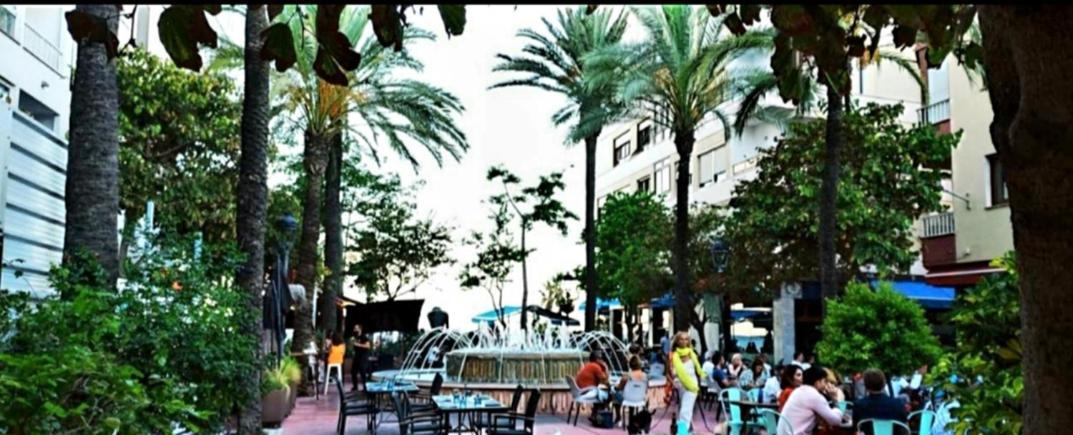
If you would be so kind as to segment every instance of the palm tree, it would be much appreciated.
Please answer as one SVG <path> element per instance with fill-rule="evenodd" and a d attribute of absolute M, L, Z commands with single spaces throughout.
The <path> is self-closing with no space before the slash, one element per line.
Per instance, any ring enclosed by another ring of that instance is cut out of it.
<path fill-rule="evenodd" d="M 269 85 L 270 81 L 268 63 L 262 60 L 259 54 L 262 43 L 260 35 L 268 23 L 265 6 L 249 6 L 245 21 L 244 74 L 245 72 L 243 107 L 241 123 L 241 149 L 237 190 L 236 236 L 239 247 L 245 255 L 245 259 L 236 276 L 236 282 L 246 295 L 246 308 L 249 313 L 261 313 L 263 285 L 264 244 L 266 213 L 268 198 L 267 173 Z M 261 374 L 260 365 L 255 363 L 252 370 L 245 376 L 248 399 L 242 406 L 239 421 L 240 433 L 258 433 L 261 426 L 261 402 L 260 398 Z M 245 333 L 260 339 L 262 330 L 260 316 L 250 315 L 242 326 Z M 260 361 L 260 347 L 256 347 L 256 361 Z"/>
<path fill-rule="evenodd" d="M 593 82 L 592 75 L 584 67 L 583 60 L 585 56 L 619 43 L 626 28 L 625 14 L 613 14 L 603 9 L 588 16 L 582 8 L 559 10 L 556 24 L 542 18 L 547 36 L 529 28 L 519 31 L 516 36 L 528 40 L 522 56 L 496 55 L 501 62 L 492 70 L 527 74 L 525 78 L 503 81 L 490 88 L 521 86 L 532 87 L 560 94 L 567 98 L 567 104 L 552 115 L 552 121 L 557 127 L 572 121 L 566 144 L 571 145 L 583 139 L 586 147 L 586 188 L 584 241 L 586 246 L 586 257 L 584 286 L 586 293 L 585 330 L 595 329 L 596 299 L 599 293 L 597 278 L 595 271 L 595 220 L 594 216 L 596 151 L 598 138 L 603 127 L 623 112 L 615 97 L 615 82 L 608 80 L 599 85 Z M 521 323 L 526 325 L 526 314 L 523 309 Z"/>
<path fill-rule="evenodd" d="M 345 158 L 346 144 L 350 143 L 371 155 L 379 163 L 380 147 L 384 145 L 416 167 L 420 164 L 411 149 L 415 144 L 424 148 L 439 165 L 446 155 L 457 161 L 468 147 L 468 141 L 455 124 L 455 116 L 464 110 L 459 100 L 447 91 L 417 80 L 394 78 L 398 72 L 404 70 L 421 71 L 423 64 L 410 56 L 408 51 L 394 52 L 381 46 L 370 30 L 368 8 L 346 7 L 341 14 L 339 28 L 361 55 L 362 61 L 358 69 L 348 73 L 349 87 L 331 85 L 318 78 L 313 67 L 318 45 L 314 35 L 316 6 L 286 6 L 276 20 L 289 24 L 296 47 L 297 60 L 295 68 L 273 80 L 273 92 L 281 103 L 272 109 L 272 113 L 297 113 L 297 118 L 285 126 L 295 132 L 301 132 L 305 140 L 303 160 L 304 180 L 302 231 L 298 245 L 298 282 L 306 287 L 307 300 L 311 300 L 314 290 L 318 240 L 322 221 L 327 233 L 325 248 L 325 264 L 329 269 L 329 277 L 322 299 L 320 329 L 336 329 L 334 301 L 342 286 L 342 272 L 341 178 L 338 174 L 347 163 Z M 312 305 L 303 303 L 298 309 L 292 350 L 301 350 L 307 346 L 313 335 Z M 210 64 L 210 68 L 228 68 L 236 65 L 234 44 L 226 42 Z M 411 26 L 405 29 L 404 41 L 434 40 L 432 33 Z"/>
<path fill-rule="evenodd" d="M 78 42 L 76 66 L 72 90 L 69 151 L 65 191 L 66 219 L 64 241 L 64 264 L 70 263 L 83 250 L 94 256 L 107 273 L 107 284 L 114 286 L 119 269 L 117 230 L 117 215 L 119 210 L 118 137 L 118 92 L 115 61 L 108 55 L 105 43 L 85 39 Z M 78 5 L 75 10 L 105 21 L 109 31 L 115 34 L 120 10 L 114 5 Z"/>
<path fill-rule="evenodd" d="M 622 45 L 598 52 L 586 58 L 586 67 L 594 69 L 598 83 L 618 83 L 618 97 L 635 109 L 664 109 L 668 115 L 653 120 L 671 131 L 678 156 L 676 183 L 675 226 L 672 267 L 675 274 L 675 299 L 674 328 L 685 331 L 695 319 L 688 266 L 690 162 L 695 141 L 695 130 L 710 117 L 721 123 L 728 140 L 731 131 L 728 117 L 719 109 L 732 98 L 733 80 L 727 66 L 741 54 L 764 47 L 764 37 L 752 32 L 736 37 L 723 37 L 721 20 L 713 19 L 708 12 L 692 7 L 677 5 L 665 5 L 658 8 L 634 8 L 633 12 L 647 31 L 649 38 L 638 44 Z"/>
<path fill-rule="evenodd" d="M 796 103 L 794 109 L 760 104 L 763 98 L 773 92 L 780 92 L 779 81 L 771 69 L 751 70 L 740 74 L 737 85 L 741 98 L 734 124 L 734 132 L 740 136 L 750 120 L 755 119 L 776 124 L 782 127 L 793 118 L 807 116 L 818 104 L 821 83 L 817 79 L 812 66 L 802 61 L 797 67 L 788 71 L 790 75 L 785 82 L 792 85 L 781 94 Z M 820 278 L 824 299 L 837 295 L 839 286 L 835 256 L 835 245 L 837 226 L 837 207 L 838 185 L 841 162 L 840 158 L 842 121 L 842 112 L 850 103 L 849 95 L 842 97 L 836 87 L 825 81 L 827 102 L 827 133 L 825 143 L 825 163 L 821 189 L 819 237 Z M 872 62 L 879 66 L 889 63 L 908 73 L 920 87 L 922 103 L 926 105 L 928 98 L 927 86 L 916 62 L 905 58 L 895 51 L 882 48 L 869 57 L 866 52 L 859 60 L 859 68 L 863 69 Z M 754 31 L 757 36 L 763 36 L 763 41 L 766 49 L 774 49 L 775 29 Z"/>

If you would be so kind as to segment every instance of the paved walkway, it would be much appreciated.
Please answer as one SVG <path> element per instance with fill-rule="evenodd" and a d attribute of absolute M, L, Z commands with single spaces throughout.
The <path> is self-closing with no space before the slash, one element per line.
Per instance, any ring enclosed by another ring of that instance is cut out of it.
<path fill-rule="evenodd" d="M 299 397 L 294 411 L 284 422 L 279 430 L 268 432 L 276 434 L 329 435 L 335 434 L 339 403 L 335 389 L 329 389 L 329 393 L 318 400 L 311 397 Z M 535 433 L 541 435 L 605 435 L 614 434 L 621 435 L 627 433 L 620 425 L 613 429 L 601 429 L 592 427 L 587 421 L 584 411 L 576 426 L 566 422 L 566 415 L 541 414 L 537 416 Z M 705 406 L 704 412 L 707 422 L 706 426 L 699 412 L 695 414 L 694 424 L 695 434 L 723 433 L 721 426 L 715 423 L 713 411 L 708 411 Z M 654 411 L 651 434 L 669 434 L 670 419 L 671 413 L 661 408 Z M 347 434 L 366 434 L 364 417 L 354 416 L 347 420 Z M 388 416 L 377 430 L 377 435 L 391 435 L 399 433 L 397 425 L 393 424 L 394 416 Z"/>

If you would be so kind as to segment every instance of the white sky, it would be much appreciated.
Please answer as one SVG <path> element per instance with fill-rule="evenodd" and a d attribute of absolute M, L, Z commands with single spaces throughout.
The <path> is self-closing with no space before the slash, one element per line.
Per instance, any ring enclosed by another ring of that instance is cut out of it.
<path fill-rule="evenodd" d="M 582 146 L 564 147 L 565 130 L 552 127 L 550 117 L 564 102 L 561 97 L 537 89 L 519 88 L 487 90 L 488 86 L 511 75 L 492 72 L 496 53 L 518 54 L 525 43 L 514 34 L 524 27 L 543 29 L 540 17 L 555 17 L 556 6 L 491 6 L 469 5 L 467 9 L 467 24 L 463 35 L 448 39 L 435 7 L 425 6 L 423 14 L 412 14 L 410 23 L 436 33 L 438 41 L 413 44 L 407 47 L 426 67 L 419 78 L 446 89 L 459 97 L 467 110 L 458 120 L 470 143 L 470 149 L 460 162 L 446 162 L 440 169 L 427 154 L 417 153 L 422 165 L 417 174 L 404 162 L 387 152 L 382 170 L 398 173 L 407 185 L 422 179 L 426 184 L 416 195 L 420 215 L 428 215 L 454 228 L 455 246 L 451 254 L 458 262 L 456 266 L 443 268 L 412 297 L 425 299 L 421 327 L 427 327 L 424 314 L 436 305 L 449 312 L 453 328 L 471 328 L 473 315 L 493 309 L 488 294 L 481 290 L 460 290 L 457 277 L 461 264 L 471 260 L 474 252 L 461 246 L 461 240 L 473 230 L 489 228 L 488 209 L 482 202 L 500 187 L 484 180 L 485 171 L 492 165 L 502 164 L 529 183 L 542 174 L 563 170 L 566 187 L 560 198 L 580 219 L 571 222 L 568 236 L 563 237 L 556 231 L 540 226 L 528 236 L 529 246 L 536 249 L 529 261 L 530 303 L 538 303 L 543 284 L 555 274 L 584 263 L 584 245 L 580 243 L 584 212 L 584 150 Z M 209 22 L 238 43 L 244 38 L 242 18 L 224 13 Z M 521 301 L 521 269 L 519 265 L 503 299 L 506 305 L 519 305 Z M 355 288 L 345 293 L 360 300 L 365 299 Z M 157 42 L 154 51 L 164 55 Z"/>

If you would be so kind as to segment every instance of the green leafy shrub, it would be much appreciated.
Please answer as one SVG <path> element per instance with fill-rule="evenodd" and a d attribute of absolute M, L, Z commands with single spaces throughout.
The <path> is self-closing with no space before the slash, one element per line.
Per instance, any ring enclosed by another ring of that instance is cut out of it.
<path fill-rule="evenodd" d="M 0 312 L 14 313 L 15 320 L 3 325 L 3 357 L 0 362 L 0 397 L 5 397 L 5 405 L 0 407 L 0 432 L 16 433 L 67 432 L 111 433 L 116 427 L 120 433 L 172 432 L 174 424 L 195 431 L 219 429 L 236 404 L 248 397 L 243 382 L 257 367 L 257 339 L 243 334 L 238 325 L 261 312 L 247 309 L 246 296 L 230 283 L 238 258 L 232 249 L 206 246 L 199 258 L 194 257 L 192 240 L 163 240 L 160 249 L 124 266 L 126 282 L 118 292 L 106 285 L 101 267 L 87 254 L 79 256 L 65 266 L 53 269 L 50 279 L 59 296 L 31 303 L 22 296 L 8 295 L 0 299 Z M 54 376 L 32 376 L 34 368 L 54 372 Z"/>
<path fill-rule="evenodd" d="M 1022 351 L 1020 339 L 1021 331 L 1018 278 L 1013 252 L 992 262 L 992 267 L 1003 267 L 1008 273 L 983 278 L 975 287 L 959 296 L 949 317 L 956 330 L 956 346 L 948 351 L 931 373 L 932 381 L 941 384 L 941 388 L 960 404 L 951 411 L 957 422 L 950 428 L 960 434 L 975 433 L 989 434 L 1021 433 L 1023 381 L 1021 366 Z"/>
<path fill-rule="evenodd" d="M 841 299 L 828 301 L 827 313 L 822 326 L 823 338 L 817 345 L 817 352 L 824 364 L 842 372 L 858 372 L 873 367 L 881 369 L 890 375 L 901 375 L 910 373 L 922 365 L 934 363 L 941 351 L 937 340 L 926 321 L 923 309 L 914 302 L 894 290 L 889 282 L 881 282 L 874 290 L 863 283 L 853 282 L 848 285 Z"/>

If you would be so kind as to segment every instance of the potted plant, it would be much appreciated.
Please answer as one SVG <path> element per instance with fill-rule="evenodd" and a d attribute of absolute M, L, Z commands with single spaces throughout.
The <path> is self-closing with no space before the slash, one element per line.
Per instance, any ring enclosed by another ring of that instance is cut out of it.
<path fill-rule="evenodd" d="M 287 415 L 290 407 L 290 396 L 292 388 L 288 385 L 290 381 L 283 370 L 282 362 L 279 367 L 269 369 L 264 372 L 262 380 L 262 424 L 273 426 L 279 425 Z"/>
<path fill-rule="evenodd" d="M 287 356 L 281 361 L 279 370 L 282 378 L 286 380 L 286 384 L 289 388 L 287 415 L 293 410 L 297 396 L 298 385 L 301 381 L 302 373 L 301 367 L 296 359 L 291 356 Z"/>

